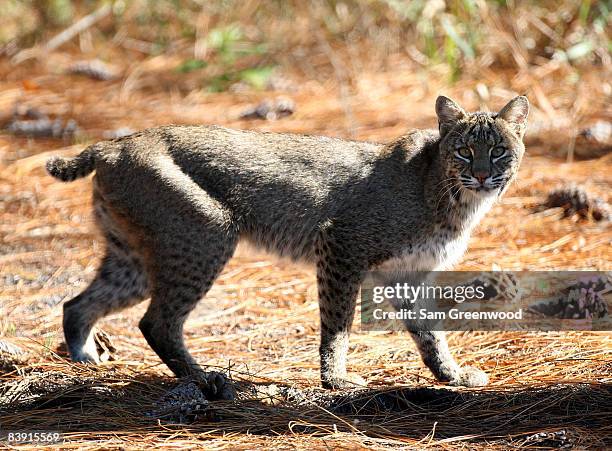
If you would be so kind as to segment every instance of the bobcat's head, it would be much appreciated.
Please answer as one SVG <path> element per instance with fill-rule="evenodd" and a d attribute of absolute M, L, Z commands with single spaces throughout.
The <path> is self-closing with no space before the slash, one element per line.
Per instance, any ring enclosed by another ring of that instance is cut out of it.
<path fill-rule="evenodd" d="M 499 195 L 503 192 L 517 172 L 524 152 L 523 138 L 530 104 L 525 96 L 517 96 L 497 113 L 478 112 L 474 113 L 467 113 L 451 99 L 440 95 L 436 102 L 436 111 L 439 121 L 439 127 L 441 139 L 440 146 L 441 157 L 449 184 L 460 191 L 466 190 L 479 196 Z"/>

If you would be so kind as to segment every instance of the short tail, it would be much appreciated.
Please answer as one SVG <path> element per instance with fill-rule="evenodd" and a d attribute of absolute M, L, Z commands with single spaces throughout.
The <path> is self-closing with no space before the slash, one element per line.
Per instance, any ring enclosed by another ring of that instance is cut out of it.
<path fill-rule="evenodd" d="M 94 171 L 96 160 L 99 150 L 98 146 L 95 144 L 88 147 L 76 157 L 71 158 L 57 157 L 53 157 L 48 160 L 46 164 L 46 168 L 49 174 L 54 177 L 65 182 L 69 182 L 85 176 Z"/>

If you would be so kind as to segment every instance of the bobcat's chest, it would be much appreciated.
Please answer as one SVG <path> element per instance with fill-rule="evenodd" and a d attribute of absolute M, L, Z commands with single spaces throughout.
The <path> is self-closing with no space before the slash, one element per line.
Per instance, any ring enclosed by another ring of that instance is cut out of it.
<path fill-rule="evenodd" d="M 437 234 L 423 241 L 411 246 L 404 248 L 397 256 L 390 259 L 378 266 L 377 270 L 384 271 L 398 272 L 413 271 L 430 271 L 447 269 L 453 266 L 462 256 L 465 252 L 469 238 L 469 233 L 464 233 L 458 236 L 445 236 L 445 234 Z"/>
<path fill-rule="evenodd" d="M 466 251 L 471 231 L 484 215 L 491 207 L 494 201 L 494 197 L 490 197 L 478 202 L 463 204 L 463 214 L 457 216 L 463 219 L 455 222 L 455 227 L 440 227 L 426 236 L 416 238 L 413 243 L 402 248 L 395 256 L 379 265 L 376 269 L 383 271 L 391 271 L 395 273 L 414 271 L 425 271 L 446 270 L 456 264 Z"/>

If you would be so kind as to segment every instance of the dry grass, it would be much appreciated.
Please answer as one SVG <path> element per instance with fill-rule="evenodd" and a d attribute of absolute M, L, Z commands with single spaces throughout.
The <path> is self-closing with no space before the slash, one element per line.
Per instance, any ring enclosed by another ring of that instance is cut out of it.
<path fill-rule="evenodd" d="M 122 77 L 112 81 L 97 81 L 61 72 L 80 56 L 73 47 L 14 67 L 7 58 L 0 59 L 0 122 L 8 121 L 16 104 L 36 107 L 53 117 L 77 119 L 82 132 L 76 143 L 0 134 L 0 337 L 29 351 L 17 365 L 5 365 L 0 373 L 0 423 L 3 429 L 43 429 L 64 431 L 66 449 L 135 448 L 337 448 L 342 449 L 379 448 L 496 449 L 562 446 L 571 442 L 577 447 L 601 449 L 612 446 L 612 338 L 609 333 L 451 333 L 451 348 L 461 362 L 481 367 L 489 373 L 492 383 L 485 389 L 453 389 L 437 384 L 422 363 L 406 334 L 385 332 L 363 333 L 356 323 L 349 358 L 351 369 L 368 380 L 368 388 L 354 393 L 327 393 L 318 387 L 318 318 L 314 271 L 241 247 L 207 297 L 198 306 L 186 324 L 187 344 L 201 364 L 225 368 L 244 388 L 237 403 L 215 402 L 191 424 L 169 424 L 146 415 L 176 382 L 147 345 L 136 327 L 146 304 L 105 320 L 99 325 L 113 337 L 118 359 L 95 368 L 71 364 L 61 350 L 61 305 L 91 280 L 102 250 L 90 218 L 90 179 L 62 185 L 44 174 L 43 166 L 48 155 L 77 153 L 86 142 L 102 138 L 104 132 L 126 126 L 136 129 L 167 123 L 215 123 L 240 128 L 315 133 L 386 141 L 412 127 L 434 127 L 433 101 L 439 92 L 450 94 L 470 109 L 500 107 L 514 92 L 528 92 L 534 105 L 526 157 L 517 182 L 477 229 L 459 270 L 491 269 L 494 264 L 506 269 L 610 269 L 612 236 L 610 224 L 563 217 L 562 209 L 534 213 L 553 186 L 574 181 L 609 202 L 612 185 L 609 146 L 588 160 L 590 144 L 576 139 L 577 131 L 597 120 L 612 121 L 608 67 L 593 67 L 576 83 L 566 81 L 576 72 L 572 67 L 554 61 L 520 71 L 486 69 L 449 87 L 446 72 L 431 67 L 426 73 L 400 58 L 391 69 L 352 71 L 348 89 L 342 89 L 343 77 L 325 82 L 309 81 L 301 71 L 284 71 L 298 89 L 288 93 L 298 106 L 295 114 L 276 122 L 238 120 L 245 107 L 276 93 L 253 92 L 211 94 L 189 88 L 193 74 L 177 74 L 173 69 L 180 62 L 170 53 L 130 60 L 130 54 L 111 46 L 104 50 L 121 64 Z M 330 53 L 321 52 L 331 73 Z M 549 433 L 546 438 L 533 438 L 534 433 Z M 568 149 L 577 159 L 568 163 Z M 274 391 L 273 400 L 264 393 Z"/>

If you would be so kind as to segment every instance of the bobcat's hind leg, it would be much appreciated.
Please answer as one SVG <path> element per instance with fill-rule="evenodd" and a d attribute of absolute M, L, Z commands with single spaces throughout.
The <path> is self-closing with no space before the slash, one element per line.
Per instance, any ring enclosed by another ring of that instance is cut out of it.
<path fill-rule="evenodd" d="M 444 382 L 448 382 L 452 385 L 474 387 L 487 385 L 488 379 L 487 374 L 477 368 L 466 366 L 460 367 L 451 354 L 446 339 L 445 332 L 441 331 L 410 331 L 411 335 L 416 343 L 420 354 L 424 362 L 432 372 L 437 379 Z"/>
<path fill-rule="evenodd" d="M 110 252 L 103 260 L 96 276 L 89 286 L 80 294 L 63 305 L 63 326 L 66 343 L 71 359 L 76 362 L 100 363 L 100 359 L 93 336 L 93 327 L 98 320 L 112 313 L 116 312 L 143 301 L 147 294 L 147 280 L 146 275 L 137 259 L 131 256 Z"/>
<path fill-rule="evenodd" d="M 175 229 L 172 234 L 166 234 L 156 244 L 152 274 L 154 282 L 151 303 L 139 326 L 145 338 L 150 346 L 177 377 L 193 377 L 202 384 L 208 398 L 234 399 L 233 388 L 223 374 L 204 371 L 190 354 L 184 343 L 183 327 L 188 315 L 198 302 L 208 291 L 226 263 L 231 257 L 236 247 L 237 237 L 234 232 L 214 224 L 214 221 L 193 211 L 190 219 L 177 217 L 174 223 Z"/>
<path fill-rule="evenodd" d="M 81 294 L 63 305 L 63 328 L 68 351 L 73 361 L 99 363 L 100 358 L 92 331 L 95 324 L 98 320 L 114 312 L 119 311 L 143 301 L 148 296 L 148 279 L 141 258 L 125 240 L 129 233 L 125 228 L 126 223 L 116 221 L 117 217 L 112 214 L 113 209 L 107 203 L 96 185 L 93 194 L 93 201 L 96 220 L 106 240 L 106 254 L 93 281 Z"/>

